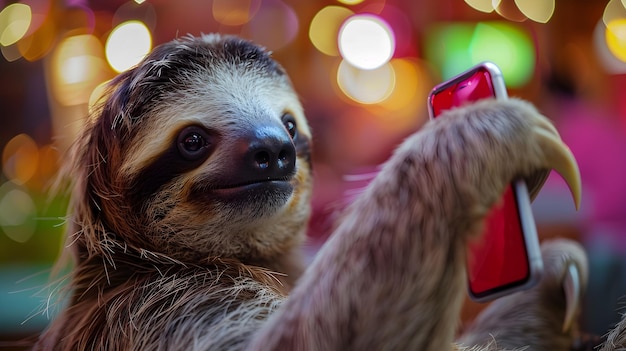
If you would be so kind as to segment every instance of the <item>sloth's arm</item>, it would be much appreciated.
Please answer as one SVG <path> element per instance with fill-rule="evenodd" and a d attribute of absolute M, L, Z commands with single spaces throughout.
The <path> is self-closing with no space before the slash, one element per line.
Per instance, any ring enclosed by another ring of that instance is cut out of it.
<path fill-rule="evenodd" d="M 577 166 L 569 150 L 563 143 L 551 123 L 527 103 L 517 100 L 499 102 L 490 100 L 448 112 L 406 140 L 383 168 L 377 177 L 351 207 L 340 225 L 305 273 L 289 297 L 251 341 L 251 349 L 266 350 L 379 350 L 386 349 L 409 350 L 442 350 L 451 348 L 465 290 L 465 252 L 467 241 L 479 234 L 485 214 L 500 196 L 506 185 L 519 176 L 527 178 L 531 190 L 539 186 L 532 180 L 539 171 L 554 168 L 564 176 L 571 188 L 577 203 L 580 195 L 580 180 Z"/>

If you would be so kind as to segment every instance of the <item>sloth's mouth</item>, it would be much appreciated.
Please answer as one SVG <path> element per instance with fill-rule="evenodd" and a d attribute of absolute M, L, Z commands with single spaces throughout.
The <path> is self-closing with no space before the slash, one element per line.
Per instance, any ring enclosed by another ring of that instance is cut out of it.
<path fill-rule="evenodd" d="M 189 195 L 191 201 L 198 201 L 203 204 L 216 202 L 222 205 L 235 206 L 241 210 L 250 206 L 272 207 L 277 206 L 281 206 L 287 202 L 294 192 L 293 176 L 288 176 L 284 177 L 259 178 L 230 183 L 224 181 L 220 182 L 213 181 L 211 185 L 198 182 L 190 191 Z"/>
<path fill-rule="evenodd" d="M 215 190 L 224 190 L 231 189 L 244 188 L 250 186 L 258 185 L 262 185 L 267 183 L 284 182 L 286 183 L 290 181 L 291 177 L 287 177 L 271 178 L 268 177 L 267 179 L 260 179 L 247 181 L 228 185 L 221 186 L 213 188 Z"/>
<path fill-rule="evenodd" d="M 243 204 L 251 205 L 254 203 L 267 205 L 271 204 L 275 206 L 281 206 L 287 201 L 294 191 L 294 187 L 289 180 L 291 179 L 286 177 L 284 178 L 274 178 L 251 181 L 232 184 L 211 189 L 208 195 L 214 199 L 224 203 L 244 205 Z"/>

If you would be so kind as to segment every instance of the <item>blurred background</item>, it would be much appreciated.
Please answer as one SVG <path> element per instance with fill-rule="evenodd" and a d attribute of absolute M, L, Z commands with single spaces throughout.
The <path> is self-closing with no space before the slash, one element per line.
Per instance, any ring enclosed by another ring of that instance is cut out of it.
<path fill-rule="evenodd" d="M 400 141 L 427 121 L 426 97 L 433 86 L 485 59 L 500 65 L 511 95 L 528 99 L 555 122 L 580 163 L 584 190 L 582 209 L 576 212 L 564 181 L 552 174 L 532 207 L 541 238 L 572 237 L 585 245 L 591 258 L 591 278 L 582 319 L 586 330 L 601 335 L 617 320 L 626 300 L 626 0 L 176 0 L 26 0 L 17 2 L 0 0 L 0 145 L 2 168 L 0 179 L 0 340 L 14 340 L 42 330 L 48 321 L 46 290 L 50 268 L 63 245 L 64 214 L 68 196 L 48 194 L 63 155 L 104 84 L 118 73 L 133 66 L 156 45 L 189 34 L 219 32 L 240 35 L 266 47 L 286 69 L 300 95 L 314 133 L 315 187 L 309 246 L 312 250 L 326 238 L 335 214 L 367 180 Z M 480 306 L 468 303 L 464 310 L 464 319 L 470 318 Z"/>

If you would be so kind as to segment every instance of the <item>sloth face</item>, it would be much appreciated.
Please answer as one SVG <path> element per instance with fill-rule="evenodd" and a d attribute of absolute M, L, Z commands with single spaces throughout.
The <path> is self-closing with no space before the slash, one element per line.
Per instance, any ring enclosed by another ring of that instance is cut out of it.
<path fill-rule="evenodd" d="M 88 214 L 101 222 L 104 230 L 127 243 L 186 261 L 203 259 L 211 256 L 236 257 L 245 260 L 267 259 L 298 243 L 308 220 L 311 180 L 310 157 L 310 132 L 299 101 L 283 69 L 261 49 L 241 39 L 216 36 L 204 36 L 174 41 L 156 48 L 138 67 L 121 75 L 114 81 L 109 95 L 85 135 L 83 164 L 87 165 L 86 202 L 90 202 Z"/>

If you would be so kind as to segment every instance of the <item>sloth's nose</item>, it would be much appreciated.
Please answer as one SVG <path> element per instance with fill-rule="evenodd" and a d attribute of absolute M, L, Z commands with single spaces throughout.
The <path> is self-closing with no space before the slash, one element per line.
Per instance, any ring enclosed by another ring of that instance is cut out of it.
<path fill-rule="evenodd" d="M 296 150 L 293 142 L 288 133 L 281 125 L 276 126 L 264 126 L 248 133 L 248 147 L 244 159 L 244 166 L 251 177 L 261 177 L 268 180 L 275 179 L 283 179 L 292 176 L 295 171 Z"/>

